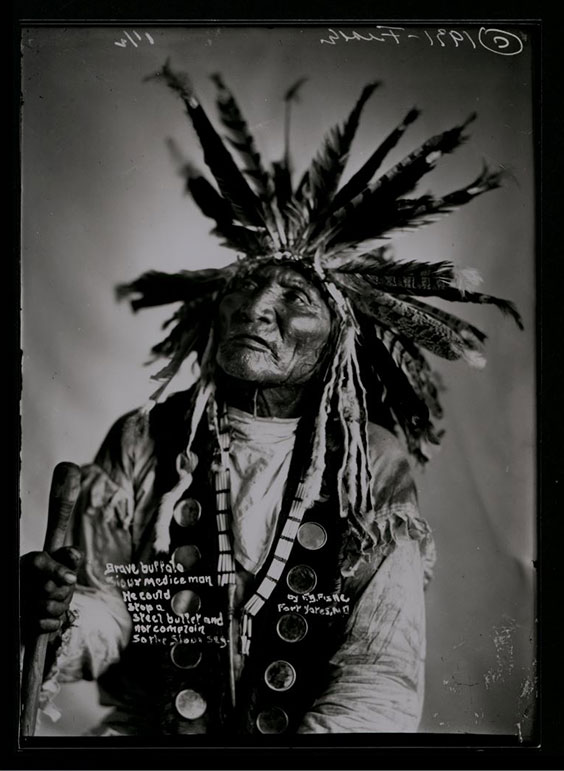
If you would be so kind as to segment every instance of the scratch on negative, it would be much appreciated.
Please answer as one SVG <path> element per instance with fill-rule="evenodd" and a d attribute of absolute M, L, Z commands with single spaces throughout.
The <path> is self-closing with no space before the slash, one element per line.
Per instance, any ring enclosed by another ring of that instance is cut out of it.
<path fill-rule="evenodd" d="M 536 660 L 532 662 L 532 669 L 529 675 L 524 678 L 518 702 L 518 713 L 519 719 L 516 725 L 520 743 L 524 741 L 524 733 L 529 734 L 532 729 L 534 721 L 536 707 L 537 685 L 537 678 L 535 673 L 536 665 Z"/>
<path fill-rule="evenodd" d="M 504 679 L 504 677 L 511 674 L 515 666 L 514 659 L 514 647 L 512 637 L 515 630 L 515 622 L 511 621 L 510 623 L 494 628 L 493 640 L 496 652 L 496 664 L 495 668 L 490 668 L 485 676 L 486 689 L 495 683 Z"/>

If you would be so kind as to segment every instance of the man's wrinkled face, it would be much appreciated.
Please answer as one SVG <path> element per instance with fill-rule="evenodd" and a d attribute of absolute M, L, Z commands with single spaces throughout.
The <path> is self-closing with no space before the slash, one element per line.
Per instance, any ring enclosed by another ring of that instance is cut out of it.
<path fill-rule="evenodd" d="M 290 267 L 273 265 L 253 274 L 236 278 L 219 304 L 218 343 L 217 363 L 227 374 L 236 378 L 266 385 L 293 385 L 307 382 L 316 368 L 331 330 L 331 318 L 329 309 L 318 289 L 302 275 Z"/>

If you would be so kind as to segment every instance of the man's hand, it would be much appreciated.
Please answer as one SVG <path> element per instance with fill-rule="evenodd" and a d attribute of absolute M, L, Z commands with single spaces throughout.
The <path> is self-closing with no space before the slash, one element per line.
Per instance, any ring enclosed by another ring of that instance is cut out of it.
<path fill-rule="evenodd" d="M 21 611 L 24 640 L 30 635 L 56 632 L 60 629 L 72 598 L 77 580 L 77 571 L 83 557 L 82 552 L 74 547 L 64 547 L 50 554 L 46 552 L 31 552 L 23 556 L 20 561 L 21 581 Z"/>

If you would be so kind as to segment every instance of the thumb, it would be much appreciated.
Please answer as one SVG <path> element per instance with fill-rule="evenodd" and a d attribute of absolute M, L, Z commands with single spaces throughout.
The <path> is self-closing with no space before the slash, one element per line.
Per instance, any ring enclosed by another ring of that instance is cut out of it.
<path fill-rule="evenodd" d="M 60 563 L 74 571 L 76 571 L 82 562 L 84 556 L 82 551 L 73 546 L 65 546 L 54 552 L 51 556 Z"/>

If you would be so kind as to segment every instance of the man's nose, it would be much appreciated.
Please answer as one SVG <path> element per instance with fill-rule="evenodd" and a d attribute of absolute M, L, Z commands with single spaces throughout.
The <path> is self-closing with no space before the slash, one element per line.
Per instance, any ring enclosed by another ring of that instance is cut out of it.
<path fill-rule="evenodd" d="M 239 316 L 245 320 L 269 322 L 273 321 L 275 316 L 275 308 L 274 310 L 275 301 L 272 293 L 267 288 L 254 290 L 250 295 L 246 297 L 239 309 Z"/>

